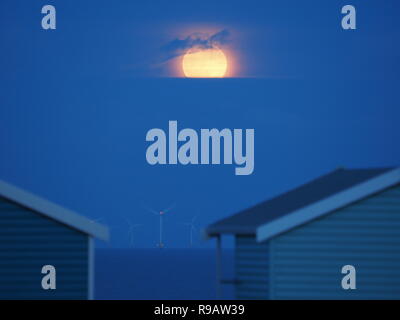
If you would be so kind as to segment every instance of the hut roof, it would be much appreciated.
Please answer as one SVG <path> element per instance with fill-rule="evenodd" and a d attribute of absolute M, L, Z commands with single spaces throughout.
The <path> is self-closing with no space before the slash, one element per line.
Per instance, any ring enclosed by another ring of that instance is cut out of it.
<path fill-rule="evenodd" d="M 104 240 L 108 239 L 109 235 L 107 227 L 97 223 L 74 212 L 30 193 L 0 180 L 0 196 L 21 206 L 31 210 L 55 220 L 89 235 Z"/>
<path fill-rule="evenodd" d="M 400 168 L 358 169 L 347 169 L 341 168 L 298 187 L 290 191 L 219 221 L 207 227 L 206 235 L 210 237 L 222 234 L 244 234 L 255 235 L 259 243 L 283 232 L 357 201 L 397 184 L 400 183 Z"/>

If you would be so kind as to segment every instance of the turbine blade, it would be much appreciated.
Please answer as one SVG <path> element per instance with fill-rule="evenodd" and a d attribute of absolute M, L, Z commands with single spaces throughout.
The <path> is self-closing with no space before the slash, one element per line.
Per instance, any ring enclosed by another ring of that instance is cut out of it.
<path fill-rule="evenodd" d="M 131 221 L 127 218 L 125 218 L 126 223 L 128 224 L 131 229 L 132 225 Z"/>
<path fill-rule="evenodd" d="M 166 213 L 173 209 L 175 207 L 176 203 L 175 202 L 172 204 L 164 210 L 161 210 L 165 213 Z"/>
<path fill-rule="evenodd" d="M 158 214 L 160 213 L 148 207 L 144 206 L 142 206 L 145 210 L 156 215 L 160 215 Z"/>

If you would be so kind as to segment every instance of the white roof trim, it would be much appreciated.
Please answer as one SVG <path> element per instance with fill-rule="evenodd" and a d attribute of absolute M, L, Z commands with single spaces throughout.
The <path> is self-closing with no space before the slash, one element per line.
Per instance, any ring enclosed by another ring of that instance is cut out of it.
<path fill-rule="evenodd" d="M 398 168 L 380 175 L 367 181 L 345 190 L 293 212 L 289 214 L 260 226 L 256 229 L 256 236 L 257 242 L 262 242 L 275 236 L 323 215 L 350 204 L 361 199 L 369 196 L 384 189 L 400 183 L 400 168 Z"/>
<path fill-rule="evenodd" d="M 104 240 L 108 240 L 109 236 L 108 228 L 67 209 L 43 199 L 0 180 L 0 196 L 1 196 L 18 204 L 62 223 L 73 228 L 92 236 Z"/>

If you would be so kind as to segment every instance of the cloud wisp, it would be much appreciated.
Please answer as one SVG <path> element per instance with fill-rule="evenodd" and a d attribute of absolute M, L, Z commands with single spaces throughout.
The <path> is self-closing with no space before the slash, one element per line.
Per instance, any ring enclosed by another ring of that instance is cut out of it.
<path fill-rule="evenodd" d="M 210 49 L 214 48 L 219 47 L 229 42 L 229 38 L 230 34 L 228 30 L 224 29 L 214 34 L 210 35 L 202 33 L 194 33 L 190 35 L 183 39 L 175 39 L 169 42 L 162 47 L 161 48 L 162 55 L 161 59 L 163 63 L 169 60 L 180 56 L 186 53 L 190 49 L 198 50 L 205 49 Z"/>

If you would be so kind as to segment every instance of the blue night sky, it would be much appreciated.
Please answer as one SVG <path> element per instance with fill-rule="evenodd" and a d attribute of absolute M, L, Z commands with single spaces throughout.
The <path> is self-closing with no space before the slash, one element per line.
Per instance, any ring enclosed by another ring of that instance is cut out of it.
<path fill-rule="evenodd" d="M 399 0 L 327 1 L 306 0 L 260 1 L 140 1 L 42 1 L 2 0 L 0 4 L 0 179 L 20 187 L 111 226 L 111 247 L 129 246 L 127 219 L 136 225 L 134 246 L 139 247 L 154 247 L 158 239 L 158 219 L 143 208 L 162 209 L 176 203 L 175 207 L 165 218 L 165 244 L 169 247 L 187 247 L 189 243 L 189 228 L 182 224 L 197 216 L 197 229 L 342 166 L 351 167 L 399 166 L 400 162 L 400 110 L 399 106 L 400 42 Z M 178 128 L 232 128 L 255 128 L 255 172 L 249 176 L 235 176 L 232 165 L 175 165 L 151 166 L 146 161 L 146 132 L 153 128 L 168 129 L 168 120 L 178 120 Z M 176 77 L 173 61 L 159 63 L 164 45 L 195 32 L 213 32 L 227 29 L 231 37 L 226 49 L 235 57 L 237 73 L 233 79 L 188 79 Z M 52 31 L 41 30 L 41 6 L 51 4 L 57 8 L 57 29 Z M 357 8 L 357 31 L 341 29 L 341 7 L 351 3 Z M 202 241 L 196 232 L 195 245 L 199 247 L 213 244 Z"/>

